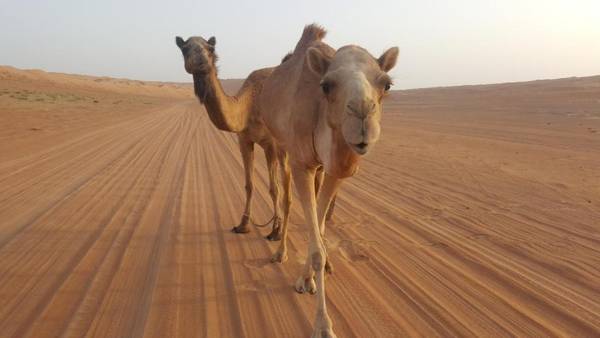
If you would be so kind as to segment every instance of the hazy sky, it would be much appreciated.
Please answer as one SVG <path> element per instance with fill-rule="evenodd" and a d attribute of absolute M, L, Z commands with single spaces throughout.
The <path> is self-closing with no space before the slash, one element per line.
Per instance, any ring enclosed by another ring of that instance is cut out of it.
<path fill-rule="evenodd" d="M 216 36 L 221 78 L 245 78 L 251 70 L 277 64 L 283 55 L 294 47 L 305 24 L 317 22 L 329 31 L 326 41 L 335 49 L 347 44 L 357 44 L 366 48 L 377 58 L 387 47 L 400 46 L 399 64 L 392 72 L 397 88 L 407 88 L 462 84 L 487 83 L 600 74 L 600 0 L 580 0 L 426 1 L 345 1 L 341 0 L 299 1 L 197 1 L 185 0 L 173 1 L 57 0 L 49 1 L 21 0 L 0 0 L 0 64 L 62 72 L 123 77 L 146 80 L 191 81 L 191 76 L 184 72 L 182 57 L 174 42 L 175 34 L 186 38 L 191 35 Z"/>

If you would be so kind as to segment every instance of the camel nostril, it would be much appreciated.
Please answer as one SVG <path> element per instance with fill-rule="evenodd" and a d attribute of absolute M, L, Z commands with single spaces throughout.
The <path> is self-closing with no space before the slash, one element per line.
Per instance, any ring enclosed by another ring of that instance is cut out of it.
<path fill-rule="evenodd" d="M 359 148 L 362 149 L 363 149 L 368 146 L 368 144 L 363 142 L 360 143 L 355 145 Z"/>
<path fill-rule="evenodd" d="M 355 116 L 360 117 L 360 112 L 355 109 L 353 105 L 349 104 L 346 107 L 348 110 L 350 114 Z"/>

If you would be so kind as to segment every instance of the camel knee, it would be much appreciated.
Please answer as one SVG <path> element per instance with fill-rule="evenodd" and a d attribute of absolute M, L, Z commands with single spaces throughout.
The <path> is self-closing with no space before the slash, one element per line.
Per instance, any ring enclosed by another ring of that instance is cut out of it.
<path fill-rule="evenodd" d="M 252 194 L 253 190 L 253 185 L 251 184 L 247 184 L 246 183 L 245 188 L 246 193 L 248 196 Z"/>
<path fill-rule="evenodd" d="M 311 261 L 312 267 L 314 271 L 320 271 L 324 268 L 325 264 L 326 256 L 324 251 L 322 250 L 318 250 L 318 251 L 313 253 L 311 256 Z"/>

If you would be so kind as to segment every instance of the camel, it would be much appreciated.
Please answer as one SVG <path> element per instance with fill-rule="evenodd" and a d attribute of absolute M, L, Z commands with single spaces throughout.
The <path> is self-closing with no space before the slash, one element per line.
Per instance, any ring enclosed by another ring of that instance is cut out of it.
<path fill-rule="evenodd" d="M 266 238 L 273 241 L 281 239 L 281 224 L 287 224 L 291 202 L 291 176 L 286 153 L 277 147 L 272 137 L 262 122 L 258 106 L 258 96 L 265 80 L 272 72 L 274 68 L 264 68 L 252 72 L 244 82 L 236 95 L 232 97 L 225 93 L 218 78 L 216 64 L 218 57 L 215 51 L 216 40 L 214 36 L 206 40 L 201 37 L 190 37 L 186 42 L 180 37 L 176 37 L 176 43 L 183 53 L 185 70 L 193 76 L 195 93 L 199 100 L 205 107 L 211 121 L 218 129 L 237 134 L 240 151 L 243 159 L 245 174 L 245 181 L 246 201 L 243 213 L 239 224 L 231 230 L 236 233 L 250 233 L 251 210 L 253 189 L 254 144 L 260 145 L 264 150 L 268 168 L 270 187 L 269 191 L 273 202 L 274 214 L 272 221 L 272 231 Z M 280 181 L 277 176 L 279 164 L 283 170 L 282 178 L 284 190 L 283 209 L 283 223 L 280 215 L 279 202 Z"/>
<path fill-rule="evenodd" d="M 322 41 L 326 33 L 324 29 L 316 25 L 308 25 L 305 29 L 289 60 L 276 67 L 265 81 L 259 98 L 263 120 L 279 147 L 288 153 L 293 178 L 310 232 L 308 253 L 302 274 L 294 285 L 298 293 L 317 293 L 318 302 L 313 337 L 335 337 L 326 307 L 325 284 L 326 247 L 324 242 L 325 216 L 331 201 L 342 181 L 356 173 L 361 157 L 369 152 L 380 137 L 380 121 L 382 113 L 382 101 L 392 84 L 391 77 L 386 73 L 395 66 L 398 54 L 398 47 L 390 48 L 377 59 L 360 47 L 351 45 L 335 50 Z M 324 180 L 317 197 L 314 183 L 316 170 L 323 166 L 325 173 Z M 286 256 L 287 230 L 284 226 L 280 245 L 274 257 Z"/>

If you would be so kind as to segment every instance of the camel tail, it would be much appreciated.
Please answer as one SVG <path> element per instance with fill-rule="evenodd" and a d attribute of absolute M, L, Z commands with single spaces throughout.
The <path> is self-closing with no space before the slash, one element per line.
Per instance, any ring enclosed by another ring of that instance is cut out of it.
<path fill-rule="evenodd" d="M 326 30 L 322 27 L 315 23 L 305 26 L 301 37 L 299 41 L 296 46 L 295 51 L 303 47 L 307 47 L 314 42 L 318 42 L 322 40 L 326 35 Z"/>

